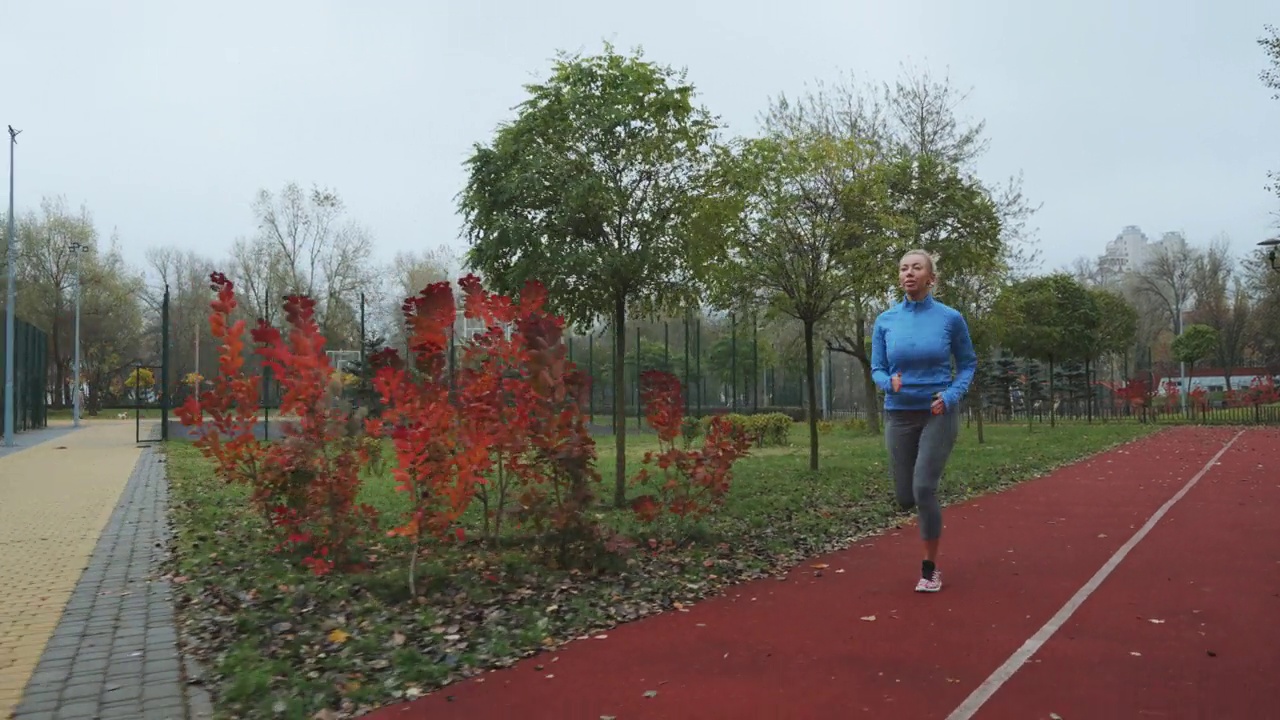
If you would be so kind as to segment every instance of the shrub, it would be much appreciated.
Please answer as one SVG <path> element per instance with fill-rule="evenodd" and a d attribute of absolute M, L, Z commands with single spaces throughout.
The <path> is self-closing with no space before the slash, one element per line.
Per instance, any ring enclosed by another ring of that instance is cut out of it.
<path fill-rule="evenodd" d="M 362 469 L 383 464 L 381 438 L 389 438 L 394 449 L 393 476 L 410 499 L 411 510 L 387 532 L 412 541 L 409 582 L 414 591 L 414 570 L 423 540 L 464 540 L 458 520 L 479 494 L 498 534 L 510 480 L 519 493 L 519 519 L 554 538 L 562 557 L 574 542 L 599 540 L 598 528 L 588 511 L 600 478 L 594 467 L 596 453 L 581 407 L 587 379 L 571 368 L 563 340 L 563 320 L 544 311 L 545 291 L 536 281 L 526 284 L 519 302 L 483 291 L 474 275 L 461 279 L 467 318 L 482 318 L 487 330 L 465 345 L 460 371 L 455 373 L 447 359 L 457 308 L 449 282 L 432 284 L 402 304 L 409 356 L 385 349 L 370 355 L 367 370 L 382 406 L 376 418 L 340 399 L 345 377 L 331 368 L 309 297 L 290 296 L 285 303 L 287 334 L 261 321 L 253 331 L 257 353 L 284 389 L 281 411 L 299 419 L 283 425 L 285 438 L 274 443 L 258 440 L 254 432 L 260 410 L 259 376 L 245 373 L 245 320 L 232 320 L 237 304 L 232 282 L 215 272 L 209 324 L 219 347 L 219 375 L 205 392 L 193 396 L 176 412 L 184 424 L 199 428 L 197 444 L 224 480 L 249 484 L 253 504 L 282 535 L 278 548 L 304 548 L 304 563 L 318 574 L 356 567 L 360 541 L 378 524 L 373 509 L 356 503 Z"/>
<path fill-rule="evenodd" d="M 750 441 L 741 424 L 730 415 L 708 418 L 705 439 L 701 449 L 689 450 L 676 447 L 674 441 L 681 433 L 684 424 L 681 383 L 672 373 L 651 370 L 641 374 L 641 396 L 647 423 L 657 432 L 660 450 L 646 452 L 643 461 L 644 466 L 631 481 L 641 485 L 657 478 L 653 493 L 634 498 L 632 507 L 640 521 L 653 522 L 667 512 L 681 520 L 692 520 L 708 514 L 722 503 L 731 483 L 733 464 L 748 453 Z"/>

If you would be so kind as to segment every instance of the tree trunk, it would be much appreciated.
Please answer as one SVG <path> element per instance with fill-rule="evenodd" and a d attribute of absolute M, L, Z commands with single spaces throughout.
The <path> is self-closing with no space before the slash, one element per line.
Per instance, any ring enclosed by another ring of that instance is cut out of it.
<path fill-rule="evenodd" d="M 871 434 L 880 435 L 880 400 L 877 387 L 873 379 L 871 367 L 869 361 L 858 359 L 862 369 L 862 373 L 865 386 L 865 392 L 868 402 L 867 417 L 868 429 Z"/>
<path fill-rule="evenodd" d="M 614 431 L 616 443 L 615 472 L 616 470 L 614 504 L 618 509 L 626 506 L 626 421 L 625 362 L 626 344 L 625 323 L 626 311 L 625 296 L 620 293 L 615 297 L 614 322 L 614 338 L 615 344 L 613 362 L 614 400 Z"/>
<path fill-rule="evenodd" d="M 817 380 L 816 373 L 814 338 L 814 320 L 804 320 L 804 333 L 806 357 L 806 366 L 810 444 L 810 470 L 815 471 L 819 469 L 818 452 Z"/>
<path fill-rule="evenodd" d="M 1032 386 L 1032 377 L 1031 373 L 1032 361 L 1028 358 L 1025 363 L 1026 381 L 1024 389 L 1023 402 L 1028 421 L 1028 431 L 1031 432 L 1033 427 L 1032 400 L 1032 396 L 1031 392 Z"/>
<path fill-rule="evenodd" d="M 1048 400 L 1051 428 L 1056 427 L 1055 421 L 1056 417 L 1054 370 L 1054 360 L 1052 355 L 1050 355 L 1048 361 L 1049 389 Z"/>
<path fill-rule="evenodd" d="M 983 401 L 982 382 L 979 376 L 979 373 L 975 372 L 975 378 L 972 391 L 969 397 L 969 402 L 971 410 L 976 407 L 976 417 L 978 440 L 979 444 L 985 444 L 985 439 L 983 411 Z"/>
<path fill-rule="evenodd" d="M 1093 417 L 1094 386 L 1091 375 L 1092 363 L 1086 357 L 1085 364 L 1085 378 L 1087 394 L 1086 393 L 1087 422 L 1092 424 Z"/>

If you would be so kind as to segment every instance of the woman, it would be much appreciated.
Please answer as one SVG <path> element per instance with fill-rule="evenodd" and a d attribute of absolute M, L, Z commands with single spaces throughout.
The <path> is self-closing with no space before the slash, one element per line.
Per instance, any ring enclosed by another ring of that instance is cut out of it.
<path fill-rule="evenodd" d="M 976 369 L 977 360 L 966 321 L 960 312 L 934 299 L 930 291 L 936 280 L 934 259 L 924 250 L 912 250 L 902 257 L 899 267 L 899 282 L 905 294 L 904 300 L 881 313 L 874 324 L 871 359 L 873 380 L 886 394 L 886 441 L 894 478 L 896 499 L 904 511 L 916 506 L 924 551 L 921 577 L 916 584 L 916 592 L 938 592 L 943 584 L 936 563 L 942 522 L 937 492 L 940 477 L 959 433 L 959 404 L 969 388 Z M 958 370 L 952 375 L 952 357 Z"/>

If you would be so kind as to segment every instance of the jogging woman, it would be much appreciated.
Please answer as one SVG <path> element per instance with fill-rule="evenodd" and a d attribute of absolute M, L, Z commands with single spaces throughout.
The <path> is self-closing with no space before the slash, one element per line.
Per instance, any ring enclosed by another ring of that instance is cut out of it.
<path fill-rule="evenodd" d="M 937 277 L 932 257 L 924 250 L 912 250 L 902 257 L 899 267 L 899 281 L 906 298 L 879 315 L 874 324 L 871 359 L 873 380 L 885 393 L 886 443 L 893 474 L 897 502 L 905 511 L 915 506 L 924 550 L 921 578 L 916 583 L 916 592 L 936 592 L 942 588 L 942 576 L 936 565 L 942 521 L 937 491 L 941 474 L 957 439 L 960 425 L 959 406 L 973 379 L 977 361 L 966 321 L 960 312 L 936 300 L 930 291 Z M 952 358 L 957 369 L 953 377 Z"/>

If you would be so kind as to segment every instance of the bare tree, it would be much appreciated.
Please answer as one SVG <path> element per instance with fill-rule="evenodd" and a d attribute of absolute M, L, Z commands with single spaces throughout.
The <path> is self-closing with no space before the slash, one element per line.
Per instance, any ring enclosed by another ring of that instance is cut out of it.
<path fill-rule="evenodd" d="M 1132 277 L 1137 292 L 1152 300 L 1175 335 L 1180 335 L 1183 323 L 1183 312 L 1187 309 L 1194 290 L 1193 284 L 1198 254 L 1195 249 L 1182 242 L 1171 240 L 1155 244 L 1151 254 L 1142 265 L 1133 272 Z"/>
<path fill-rule="evenodd" d="M 1196 255 L 1192 264 L 1191 291 L 1195 298 L 1194 321 L 1211 327 L 1217 331 L 1218 342 L 1212 359 L 1223 370 L 1227 389 L 1231 389 L 1232 370 L 1244 364 L 1244 354 L 1251 303 L 1240 279 L 1234 277 L 1234 259 L 1230 252 L 1227 238 L 1220 236 L 1213 239 L 1205 252 Z"/>
<path fill-rule="evenodd" d="M 367 230 L 358 223 L 345 217 L 345 206 L 336 191 L 317 187 L 305 192 L 295 183 L 288 183 L 276 196 L 263 188 L 252 205 L 258 233 L 251 239 L 237 239 L 232 250 L 232 269 L 255 313 L 273 323 L 277 318 L 282 296 L 302 293 L 316 300 L 318 324 L 332 348 L 358 348 L 359 297 L 362 292 L 372 292 L 377 286 L 376 271 L 371 262 L 372 240 Z"/>

